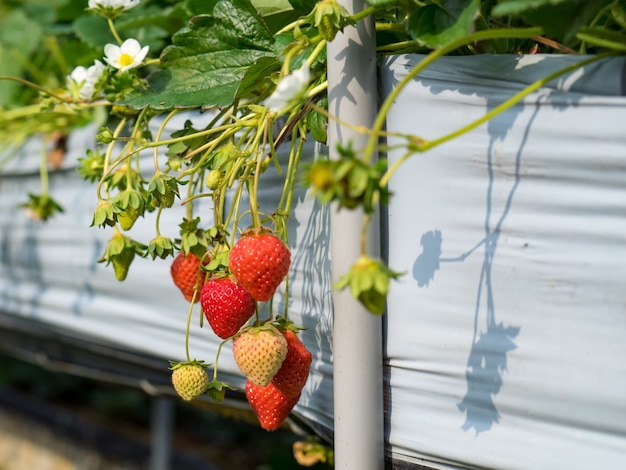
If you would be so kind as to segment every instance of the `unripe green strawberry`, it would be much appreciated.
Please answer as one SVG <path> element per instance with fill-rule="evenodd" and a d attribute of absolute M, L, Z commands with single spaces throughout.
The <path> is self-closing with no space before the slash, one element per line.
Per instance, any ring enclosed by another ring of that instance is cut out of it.
<path fill-rule="evenodd" d="M 111 257 L 111 262 L 113 265 L 115 276 L 118 281 L 124 281 L 126 278 L 131 264 L 135 256 L 135 251 L 131 249 L 125 249 L 119 254 Z"/>
<path fill-rule="evenodd" d="M 190 401 L 205 393 L 210 382 L 204 366 L 201 362 L 197 361 L 190 361 L 192 362 L 174 364 L 171 368 L 172 372 L 172 383 L 174 388 L 180 397 L 186 401 Z"/>
<path fill-rule="evenodd" d="M 181 250 L 171 264 L 170 271 L 174 284 L 180 289 L 184 297 L 188 302 L 192 301 L 197 284 L 199 285 L 198 292 L 195 299 L 195 303 L 200 300 L 200 293 L 204 284 L 204 279 L 205 273 L 199 272 L 200 268 L 200 259 L 194 254 L 190 252 L 186 255 Z M 204 264 L 208 263 L 210 259 L 206 259 Z"/>
<path fill-rule="evenodd" d="M 256 304 L 254 300 L 251 296 L 245 289 L 228 277 L 209 279 L 203 287 L 201 295 L 201 303 L 204 314 L 210 325 L 217 336 L 223 339 L 228 338 L 236 334 L 239 330 L 255 312 Z"/>
<path fill-rule="evenodd" d="M 233 349 L 234 359 L 242 373 L 254 384 L 260 386 L 268 385 L 281 366 L 287 354 L 287 342 L 284 336 L 272 324 L 266 324 L 260 327 L 250 327 L 246 329 L 234 340 Z"/>
<path fill-rule="evenodd" d="M 333 22 L 333 19 L 327 15 L 323 15 L 320 19 L 319 23 L 316 25 L 319 31 L 327 42 L 332 41 L 335 37 L 338 31 L 338 29 Z"/>
<path fill-rule="evenodd" d="M 269 233 L 251 234 L 246 234 L 232 247 L 229 257 L 229 267 L 237 280 L 252 296 L 256 301 L 267 301 L 272 297 L 289 270 L 291 258 L 290 251 L 279 238 Z"/>
<path fill-rule="evenodd" d="M 271 383 L 264 387 L 257 386 L 249 380 L 247 380 L 245 390 L 248 401 L 255 412 L 263 429 L 270 431 L 276 430 L 288 416 L 300 398 L 300 395 L 290 397 L 284 394 Z"/>
<path fill-rule="evenodd" d="M 224 174 L 221 170 L 217 169 L 212 169 L 208 174 L 206 178 L 206 185 L 209 189 L 214 190 L 218 189 L 223 179 Z"/>
<path fill-rule="evenodd" d="M 179 193 L 178 188 L 178 184 L 175 178 L 171 176 L 159 173 L 158 175 L 153 176 L 149 183 L 148 190 L 149 194 L 151 195 L 156 207 L 160 206 L 166 208 L 170 207 L 174 204 L 175 198 Z"/>
<path fill-rule="evenodd" d="M 309 371 L 312 360 L 311 354 L 295 332 L 290 330 L 281 331 L 287 341 L 288 349 L 287 354 L 279 370 L 270 382 L 283 393 L 288 396 L 299 396 L 309 376 Z"/>
<path fill-rule="evenodd" d="M 133 207 L 129 207 L 122 211 L 118 215 L 118 221 L 122 229 L 127 231 L 131 229 L 135 222 L 141 214 L 140 210 Z"/>

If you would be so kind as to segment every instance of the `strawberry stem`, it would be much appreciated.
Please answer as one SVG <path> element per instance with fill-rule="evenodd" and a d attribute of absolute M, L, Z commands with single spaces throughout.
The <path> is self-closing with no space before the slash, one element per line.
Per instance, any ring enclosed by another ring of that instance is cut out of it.
<path fill-rule="evenodd" d="M 254 147 L 260 149 L 255 152 L 256 166 L 254 174 L 252 187 L 249 191 L 250 206 L 253 225 L 256 229 L 261 227 L 261 223 L 258 212 L 258 202 L 257 198 L 260 176 L 264 153 L 263 149 L 266 147 L 268 138 L 269 118 L 266 110 L 264 110 L 260 118 L 262 129 L 262 133 L 260 126 L 257 130 L 254 141 Z M 261 138 L 262 140 L 262 144 L 258 145 Z"/>
<path fill-rule="evenodd" d="M 191 320 L 196 297 L 197 293 L 197 289 L 195 289 L 190 303 L 189 304 L 186 327 L 185 336 L 185 350 L 187 361 L 191 361 L 190 357 L 189 348 L 189 336 Z"/>
<path fill-rule="evenodd" d="M 47 149 L 45 145 L 42 148 L 42 153 L 40 161 L 40 169 L 41 191 L 43 197 L 43 195 L 47 196 L 49 191 L 49 180 L 48 176 L 47 155 Z"/>
<path fill-rule="evenodd" d="M 104 187 L 106 192 L 106 181 L 109 171 L 111 164 L 111 157 L 113 150 L 115 146 L 115 139 L 118 137 L 126 123 L 126 119 L 122 118 L 113 133 L 113 139 L 108 145 L 106 150 L 105 155 L 103 166 L 103 175 L 99 182 L 96 192 L 99 200 L 102 200 L 102 188 Z"/>
<path fill-rule="evenodd" d="M 220 343 L 217 350 L 214 365 L 213 376 L 213 380 L 216 381 L 217 380 L 218 368 L 218 363 L 222 348 L 224 344 L 230 340 L 230 338 L 228 338 L 220 342 Z"/>

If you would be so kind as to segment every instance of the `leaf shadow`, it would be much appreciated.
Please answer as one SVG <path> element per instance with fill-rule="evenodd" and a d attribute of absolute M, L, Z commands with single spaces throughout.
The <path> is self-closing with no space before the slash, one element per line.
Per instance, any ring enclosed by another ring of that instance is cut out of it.
<path fill-rule="evenodd" d="M 424 287 L 429 285 L 430 281 L 434 280 L 435 273 L 440 267 L 440 263 L 442 240 L 441 230 L 432 230 L 422 234 L 420 241 L 422 248 L 422 253 L 418 256 L 413 265 L 412 271 L 413 277 L 417 283 L 418 287 Z"/>

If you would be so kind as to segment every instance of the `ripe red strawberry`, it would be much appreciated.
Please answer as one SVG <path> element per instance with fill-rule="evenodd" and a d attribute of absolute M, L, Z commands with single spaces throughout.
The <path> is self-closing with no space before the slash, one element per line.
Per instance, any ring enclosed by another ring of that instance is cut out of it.
<path fill-rule="evenodd" d="M 245 289 L 228 277 L 222 277 L 220 278 L 212 278 L 207 281 L 202 289 L 201 298 L 202 309 L 206 318 L 216 335 L 223 339 L 228 338 L 236 334 L 239 330 L 254 313 L 256 304 L 253 298 Z"/>
<path fill-rule="evenodd" d="M 198 273 L 200 266 L 200 260 L 193 252 L 186 255 L 181 250 L 175 258 L 171 265 L 170 269 L 171 275 L 175 285 L 181 290 L 185 299 L 191 303 L 198 279 L 200 283 L 199 293 L 201 290 L 204 277 L 204 273 L 200 273 L 198 278 Z M 196 295 L 195 303 L 200 300 L 200 295 Z M 207 259 L 203 264 L 207 264 L 210 261 Z"/>
<path fill-rule="evenodd" d="M 289 270 L 291 258 L 290 251 L 278 237 L 268 233 L 254 234 L 245 235 L 232 247 L 229 257 L 229 266 L 237 281 L 258 301 L 266 301 L 271 298 Z"/>
<path fill-rule="evenodd" d="M 257 415 L 262 428 L 268 431 L 276 430 L 287 417 L 298 401 L 301 395 L 290 397 L 284 394 L 271 383 L 264 387 L 257 386 L 249 380 L 246 381 L 246 396 L 251 406 Z"/>
<path fill-rule="evenodd" d="M 270 323 L 259 327 L 249 327 L 235 338 L 233 346 L 233 356 L 241 372 L 254 384 L 260 386 L 268 385 L 281 366 L 287 354 L 287 342 L 284 336 Z"/>
<path fill-rule="evenodd" d="M 287 342 L 288 351 L 281 367 L 272 380 L 271 383 L 283 393 L 288 396 L 299 396 L 309 376 L 309 371 L 312 360 L 312 356 L 295 332 L 288 330 L 281 331 Z"/>
<path fill-rule="evenodd" d="M 174 388 L 180 397 L 185 401 L 189 401 L 206 392 L 209 383 L 209 379 L 204 366 L 201 362 L 195 361 L 184 363 L 174 363 L 171 368 L 172 372 L 172 383 Z"/>

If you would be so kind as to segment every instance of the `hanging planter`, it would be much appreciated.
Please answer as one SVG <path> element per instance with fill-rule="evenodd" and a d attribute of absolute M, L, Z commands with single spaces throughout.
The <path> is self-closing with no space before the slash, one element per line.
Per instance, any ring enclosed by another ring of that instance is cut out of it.
<path fill-rule="evenodd" d="M 90 51 L 70 54 L 75 68 L 44 84 L 3 76 L 41 94 L 1 114 L 0 140 L 14 143 L 38 133 L 60 132 L 68 154 L 55 173 L 33 148 L 47 145 L 32 139 L 15 154 L 2 156 L 2 264 L 0 308 L 10 314 L 172 361 L 171 372 L 184 400 L 205 395 L 219 402 L 237 393 L 246 397 L 268 430 L 283 421 L 291 410 L 328 441 L 335 437 L 338 467 L 381 468 L 384 448 L 391 461 L 438 466 L 535 466 L 542 453 L 489 452 L 489 444 L 532 439 L 522 426 L 508 427 L 502 408 L 521 409 L 514 395 L 525 389 L 536 399 L 556 393 L 555 388 L 531 386 L 524 380 L 542 381 L 563 355 L 560 351 L 540 374 L 514 375 L 512 362 L 537 361 L 521 347 L 526 337 L 545 347 L 555 331 L 539 320 L 560 321 L 567 304 L 580 322 L 586 320 L 594 295 L 577 286 L 570 306 L 558 289 L 589 284 L 611 265 L 575 265 L 566 254 L 590 251 L 607 233 L 574 229 L 580 220 L 591 230 L 593 217 L 607 223 L 612 249 L 619 250 L 621 227 L 615 215 L 621 193 L 614 179 L 606 189 L 595 164 L 602 163 L 619 175 L 622 139 L 614 133 L 619 121 L 623 61 L 612 57 L 623 52 L 624 9 L 620 2 L 592 4 L 512 1 L 372 2 L 346 7 L 332 0 L 306 6 L 303 2 L 185 1 L 176 6 L 90 0 L 88 16 L 72 21 L 72 38 Z M 307 378 L 298 392 L 282 390 L 272 377 L 288 360 L 290 332 L 302 339 L 312 364 L 292 373 Z M 231 353 L 234 341 L 276 344 L 268 370 L 249 370 L 250 354 Z M 382 95 L 379 109 L 374 102 L 375 53 L 381 54 Z M 237 285 L 222 304 L 240 306 L 236 313 L 204 304 L 226 295 L 225 282 Z M 436 422 L 432 437 L 421 437 L 414 424 L 428 417 Z M 587 454 L 613 464 L 616 454 L 599 446 Z M 599 380 L 624 371 L 614 366 L 591 368 Z M 526 325 L 519 320 L 529 295 L 538 298 Z M 387 360 L 387 402 L 382 403 L 382 360 Z M 190 394 L 183 377 L 193 375 L 201 386 Z M 567 438 L 552 432 L 555 446 L 565 452 Z M 567 364 L 580 364 L 576 339 Z M 354 48 L 369 51 L 365 60 L 355 60 Z M 279 398 L 269 411 L 263 408 L 269 395 Z M 585 193 L 590 198 L 573 205 L 569 201 Z M 544 405 L 528 412 L 547 417 Z M 605 311 L 615 312 L 619 305 L 611 299 Z M 586 426 L 585 414 L 568 413 Z M 606 424 L 619 435 L 619 425 L 609 419 Z M 455 451 L 441 444 L 456 438 Z M 586 461 L 570 454 L 572 466 Z M 17 204 L 32 218 L 13 212 Z M 549 57 L 538 50 L 569 54 Z M 237 317 L 228 326 L 220 317 Z M 575 160 L 565 165 L 561 152 Z M 591 150 L 582 142 L 595 139 Z"/>

